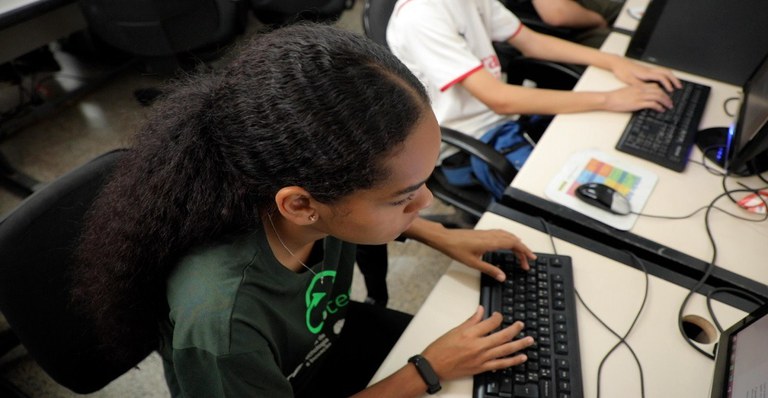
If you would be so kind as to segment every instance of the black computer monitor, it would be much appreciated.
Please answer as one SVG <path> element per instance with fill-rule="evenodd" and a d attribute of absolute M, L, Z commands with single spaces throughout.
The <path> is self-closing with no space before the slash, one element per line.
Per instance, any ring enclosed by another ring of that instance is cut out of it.
<path fill-rule="evenodd" d="M 768 0 L 651 0 L 632 38 L 626 52 L 628 57 L 740 86 L 742 86 L 768 49 Z"/>
<path fill-rule="evenodd" d="M 729 174 L 746 175 L 756 174 L 768 171 L 768 54 L 766 54 L 745 84 L 743 97 L 736 121 L 728 128 L 719 128 L 707 129 L 700 131 L 697 137 L 697 143 L 708 158 L 715 161 L 722 166 Z"/>
<path fill-rule="evenodd" d="M 763 305 L 721 333 L 716 347 L 715 368 L 710 397 L 715 398 L 746 397 L 764 397 L 766 388 L 766 375 L 768 371 L 768 363 L 765 359 L 768 354 L 768 348 L 764 342 L 765 337 L 768 332 L 768 305 Z"/>

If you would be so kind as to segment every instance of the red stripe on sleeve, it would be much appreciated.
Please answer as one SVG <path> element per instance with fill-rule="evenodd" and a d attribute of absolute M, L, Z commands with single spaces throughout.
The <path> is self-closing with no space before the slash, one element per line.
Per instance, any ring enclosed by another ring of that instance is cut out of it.
<path fill-rule="evenodd" d="M 470 75 L 483 68 L 483 65 L 481 64 L 462 75 L 440 88 L 440 91 L 443 92 L 445 91 L 454 85 L 462 81 L 468 77 Z"/>
<path fill-rule="evenodd" d="M 522 30 L 523 26 L 523 25 L 521 22 L 517 30 L 511 35 L 509 39 L 513 38 Z"/>
<path fill-rule="evenodd" d="M 404 2 L 395 10 L 394 15 L 397 15 L 402 8 L 412 0 L 408 0 Z"/>

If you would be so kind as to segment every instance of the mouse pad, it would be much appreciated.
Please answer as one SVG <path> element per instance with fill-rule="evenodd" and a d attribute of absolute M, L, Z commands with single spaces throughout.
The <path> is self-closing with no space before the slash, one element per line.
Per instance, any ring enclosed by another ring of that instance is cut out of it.
<path fill-rule="evenodd" d="M 558 203 L 618 229 L 623 230 L 630 230 L 639 216 L 635 214 L 617 215 L 585 203 L 576 197 L 575 190 L 579 185 L 590 182 L 600 183 L 610 186 L 629 200 L 632 211 L 636 213 L 641 212 L 657 181 L 658 177 L 653 173 L 647 170 L 611 157 L 597 150 L 588 150 L 574 154 L 568 159 L 560 171 L 546 188 L 545 193 L 549 198 Z"/>

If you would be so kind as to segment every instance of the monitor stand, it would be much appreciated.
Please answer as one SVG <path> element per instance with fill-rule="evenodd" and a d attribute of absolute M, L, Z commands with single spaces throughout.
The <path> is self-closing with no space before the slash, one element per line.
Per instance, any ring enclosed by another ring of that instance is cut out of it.
<path fill-rule="evenodd" d="M 704 154 L 706 158 L 720 166 L 721 168 L 725 169 L 725 162 L 728 156 L 727 149 L 727 139 L 729 132 L 729 128 L 725 127 L 715 127 L 698 131 L 696 138 L 696 144 Z M 748 176 L 762 173 L 768 170 L 768 150 L 748 162 L 747 165 L 737 170 L 729 170 L 729 174 L 741 176 Z"/>

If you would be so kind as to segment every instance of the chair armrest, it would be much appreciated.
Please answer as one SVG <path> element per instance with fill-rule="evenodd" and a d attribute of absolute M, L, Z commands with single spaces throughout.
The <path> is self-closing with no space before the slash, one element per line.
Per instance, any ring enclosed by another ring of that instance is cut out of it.
<path fill-rule="evenodd" d="M 447 144 L 457 148 L 462 151 L 478 158 L 489 165 L 490 169 L 497 173 L 500 178 L 506 182 L 511 182 L 517 172 L 513 165 L 501 154 L 491 146 L 471 136 L 449 128 L 441 126 L 442 141 Z"/>
<path fill-rule="evenodd" d="M 521 55 L 512 57 L 509 64 L 513 66 L 517 65 L 540 68 L 543 71 L 554 74 L 559 74 L 564 78 L 574 79 L 575 82 L 581 77 L 581 73 L 567 64 L 565 64 L 544 60 L 526 57 Z"/>
<path fill-rule="evenodd" d="M 538 59 L 531 58 L 521 55 L 513 55 L 507 61 L 508 84 L 522 84 L 523 80 L 527 79 L 536 83 L 536 87 L 540 88 L 560 90 L 571 90 L 578 81 L 581 76 L 581 71 L 571 65 Z"/>

